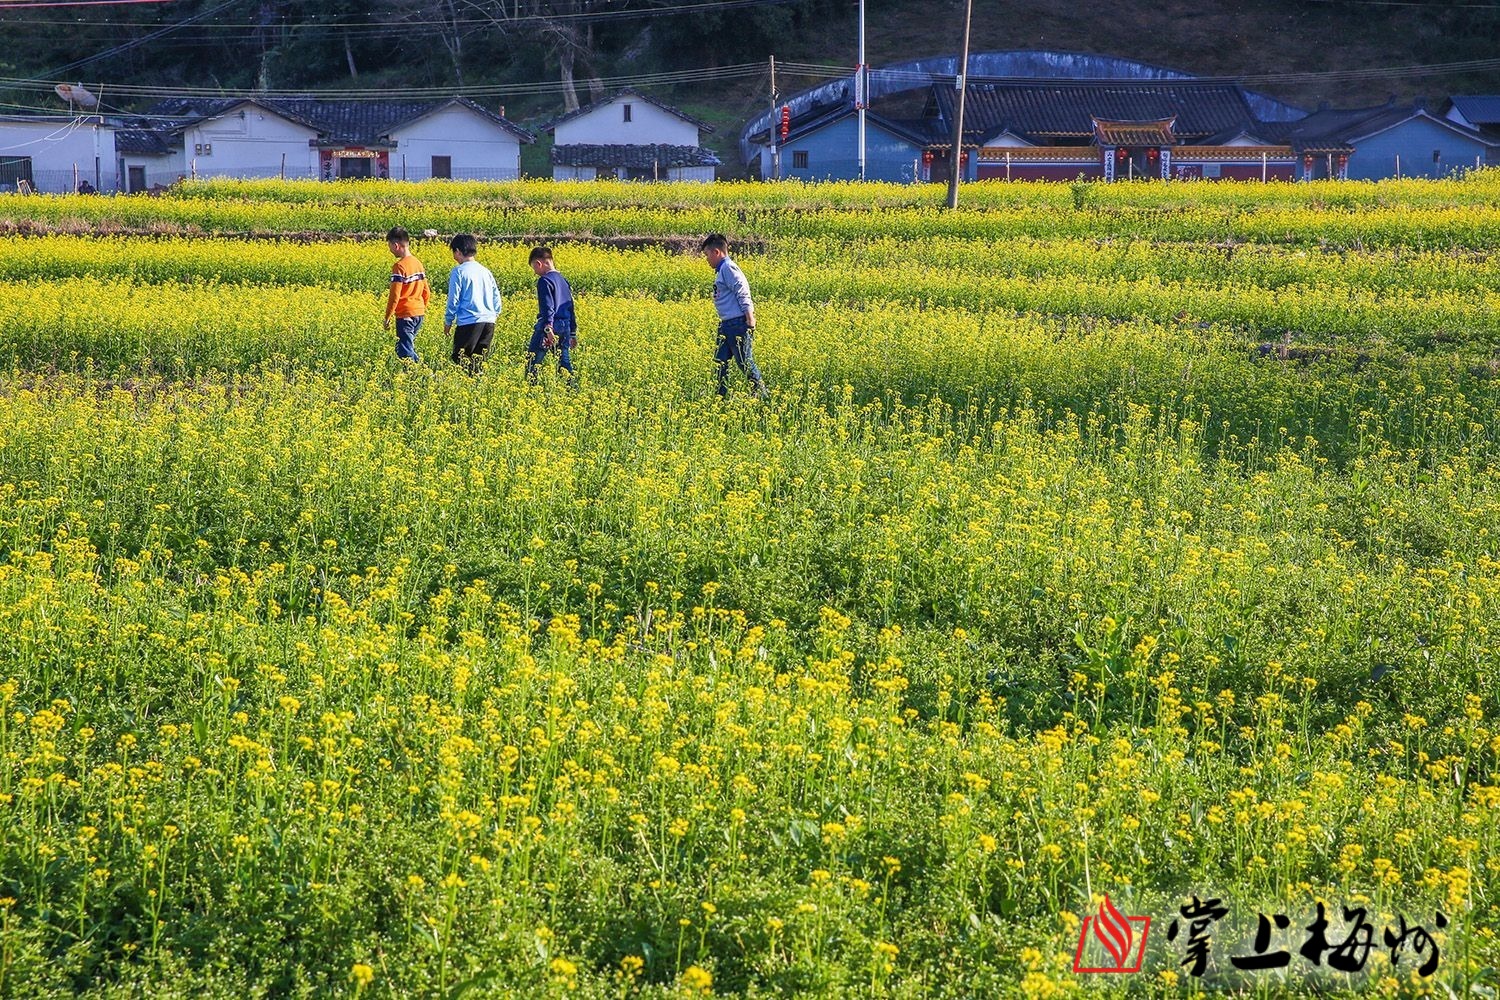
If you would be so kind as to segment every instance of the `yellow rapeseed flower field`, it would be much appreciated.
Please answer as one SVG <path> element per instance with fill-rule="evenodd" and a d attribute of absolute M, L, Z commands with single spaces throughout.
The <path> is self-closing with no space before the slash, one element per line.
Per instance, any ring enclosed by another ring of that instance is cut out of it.
<path fill-rule="evenodd" d="M 1096 186 L 978 185 L 948 214 L 936 189 L 869 186 L 201 183 L 160 198 L 1 198 L 9 302 L 0 336 L 0 996 L 750 996 L 991 997 L 1125 991 L 1489 995 L 1500 967 L 1500 701 L 1500 384 L 1495 173 L 1383 184 Z M 392 224 L 476 232 L 505 297 L 493 353 L 477 377 L 451 366 L 440 334 L 445 244 L 419 241 L 437 292 L 412 365 L 399 365 L 380 319 L 390 258 L 380 234 Z M 712 279 L 695 239 L 726 229 L 758 301 L 757 353 L 771 398 L 714 395 Z M 579 296 L 578 381 L 521 374 L 534 301 L 526 248 L 545 235 Z"/>

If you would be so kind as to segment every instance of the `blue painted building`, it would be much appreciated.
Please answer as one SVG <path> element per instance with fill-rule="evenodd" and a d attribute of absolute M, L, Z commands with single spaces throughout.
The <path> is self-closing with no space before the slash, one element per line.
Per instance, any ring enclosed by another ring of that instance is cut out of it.
<path fill-rule="evenodd" d="M 793 119 L 786 139 L 779 143 L 779 178 L 810 181 L 839 180 L 859 177 L 857 112 L 851 104 L 841 103 L 831 108 L 823 107 L 799 119 Z M 900 122 L 866 111 L 865 176 L 866 180 L 908 183 L 922 179 L 923 153 L 929 138 L 918 123 Z M 758 149 L 758 159 L 761 177 L 770 179 L 778 176 L 768 133 L 763 131 L 750 138 Z"/>
<path fill-rule="evenodd" d="M 1451 95 L 1446 118 L 1459 124 L 1477 131 L 1496 145 L 1491 154 L 1491 163 L 1500 158 L 1500 95 Z"/>
<path fill-rule="evenodd" d="M 1465 125 L 1432 114 L 1420 106 L 1389 105 L 1358 109 L 1320 109 L 1304 119 L 1286 126 L 1281 134 L 1299 156 L 1299 179 L 1339 178 L 1374 180 L 1399 177 L 1443 177 L 1480 166 L 1492 155 L 1497 143 Z"/>

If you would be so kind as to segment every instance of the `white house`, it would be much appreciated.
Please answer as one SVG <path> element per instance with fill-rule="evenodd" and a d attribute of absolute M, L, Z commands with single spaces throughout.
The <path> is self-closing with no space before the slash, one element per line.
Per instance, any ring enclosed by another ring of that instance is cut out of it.
<path fill-rule="evenodd" d="M 320 135 L 318 127 L 311 121 L 287 110 L 254 100 L 241 100 L 220 111 L 183 125 L 178 132 L 183 159 L 190 174 L 200 177 L 222 176 L 247 177 L 307 176 L 316 164 L 311 146 Z"/>
<path fill-rule="evenodd" d="M 124 121 L 116 134 L 120 188 L 127 192 L 143 191 L 189 177 L 316 177 L 317 158 L 314 146 L 320 134 L 315 123 L 263 99 L 223 99 L 175 99 L 157 104 L 149 118 Z"/>
<path fill-rule="evenodd" d="M 528 131 L 465 97 L 440 100 L 327 100 L 308 98 L 177 98 L 161 101 L 142 116 L 57 115 L 0 116 L 0 186 L 13 191 L 22 180 L 40 192 L 66 192 L 86 183 L 100 191 L 144 191 L 189 177 L 231 176 L 340 179 L 357 177 L 434 178 L 513 180 L 519 176 L 520 145 L 536 141 Z"/>
<path fill-rule="evenodd" d="M 714 132 L 713 126 L 629 88 L 609 98 L 561 116 L 546 127 L 556 140 L 552 151 L 553 177 L 560 180 L 589 180 L 601 178 L 712 182 L 720 159 L 701 145 L 701 134 Z"/>
<path fill-rule="evenodd" d="M 34 190 L 49 193 L 72 192 L 85 183 L 98 190 L 113 190 L 117 187 L 115 129 L 100 115 L 49 115 L 45 116 L 0 116 L 0 184 L 7 190 L 16 191 L 23 181 Z"/>
<path fill-rule="evenodd" d="M 435 105 L 391 127 L 388 134 L 392 144 L 390 176 L 403 179 L 420 180 L 432 178 L 461 179 L 518 179 L 521 144 L 535 142 L 530 133 L 508 121 L 502 114 L 494 113 L 463 97 Z"/>
<path fill-rule="evenodd" d="M 519 146 L 535 141 L 529 132 L 464 97 L 441 100 L 329 100 L 309 98 L 225 99 L 171 99 L 152 108 L 148 127 L 131 129 L 121 167 L 128 191 L 142 189 L 183 176 L 313 177 L 328 180 L 354 178 L 456 178 L 510 180 L 519 177 Z"/>

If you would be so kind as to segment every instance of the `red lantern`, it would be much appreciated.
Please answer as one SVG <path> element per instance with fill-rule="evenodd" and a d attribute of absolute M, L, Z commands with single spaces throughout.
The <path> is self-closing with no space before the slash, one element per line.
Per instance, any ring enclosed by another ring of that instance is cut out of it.
<path fill-rule="evenodd" d="M 1338 167 L 1342 170 L 1346 167 L 1349 157 L 1345 154 L 1340 154 L 1337 158 Z"/>
<path fill-rule="evenodd" d="M 1304 156 L 1304 168 L 1307 173 L 1312 173 L 1314 159 L 1312 155 L 1308 154 Z"/>
<path fill-rule="evenodd" d="M 783 105 L 781 110 L 780 131 L 781 140 L 785 141 L 788 138 L 790 129 L 791 113 L 788 105 Z"/>
<path fill-rule="evenodd" d="M 1122 147 L 1118 147 L 1116 150 L 1116 158 L 1121 161 L 1124 161 L 1128 155 L 1128 151 Z"/>
<path fill-rule="evenodd" d="M 1151 148 L 1148 152 L 1148 158 L 1152 161 L 1156 161 L 1159 157 L 1159 150 L 1156 148 Z"/>
<path fill-rule="evenodd" d="M 921 160 L 924 166 L 929 166 L 933 163 L 934 155 L 931 150 L 926 150 L 922 153 Z"/>

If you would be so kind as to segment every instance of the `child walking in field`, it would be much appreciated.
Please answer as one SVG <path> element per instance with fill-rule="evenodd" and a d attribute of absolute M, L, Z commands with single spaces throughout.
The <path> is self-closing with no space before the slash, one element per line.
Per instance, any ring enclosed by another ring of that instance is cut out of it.
<path fill-rule="evenodd" d="M 444 330 L 445 336 L 452 332 L 453 340 L 452 361 L 462 365 L 471 374 L 477 374 L 484 356 L 491 346 L 496 322 L 502 307 L 500 293 L 492 273 L 474 259 L 477 253 L 477 238 L 471 234 L 457 234 L 449 243 L 456 266 L 450 271 Z"/>
<path fill-rule="evenodd" d="M 728 364 L 731 358 L 736 361 L 751 383 L 753 396 L 764 399 L 769 394 L 753 356 L 752 342 L 755 325 L 755 313 L 747 280 L 739 267 L 728 255 L 727 237 L 714 232 L 705 238 L 700 247 L 707 261 L 716 273 L 713 285 L 714 304 L 719 317 L 718 346 L 715 359 L 717 366 L 717 391 L 720 398 L 727 395 Z"/>
<path fill-rule="evenodd" d="M 389 294 L 385 314 L 384 329 L 389 332 L 394 319 L 396 331 L 396 352 L 398 359 L 419 361 L 415 348 L 415 337 L 423 322 L 430 295 L 429 286 L 421 260 L 410 253 L 410 235 L 404 227 L 396 226 L 388 231 L 388 247 L 396 259 L 391 271 Z"/>
<path fill-rule="evenodd" d="M 531 268 L 537 277 L 538 313 L 528 350 L 525 373 L 529 381 L 536 381 L 542 363 L 550 351 L 557 351 L 559 368 L 571 379 L 573 375 L 570 352 L 576 343 L 576 320 L 573 298 L 569 283 L 556 267 L 551 249 L 543 245 L 532 249 L 529 260 Z"/>

